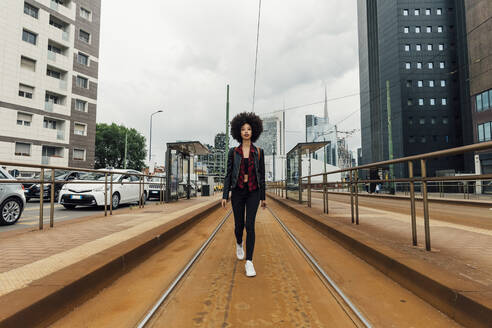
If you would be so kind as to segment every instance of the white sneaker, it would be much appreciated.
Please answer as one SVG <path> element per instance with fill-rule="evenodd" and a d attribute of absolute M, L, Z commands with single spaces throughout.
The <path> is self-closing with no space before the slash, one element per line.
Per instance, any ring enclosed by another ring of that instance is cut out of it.
<path fill-rule="evenodd" d="M 245 256 L 244 250 L 242 244 L 236 244 L 236 251 L 237 259 L 240 260 L 244 260 Z"/>
<path fill-rule="evenodd" d="M 257 276 L 252 262 L 253 261 L 247 260 L 245 264 L 245 266 L 246 276 L 251 277 Z"/>

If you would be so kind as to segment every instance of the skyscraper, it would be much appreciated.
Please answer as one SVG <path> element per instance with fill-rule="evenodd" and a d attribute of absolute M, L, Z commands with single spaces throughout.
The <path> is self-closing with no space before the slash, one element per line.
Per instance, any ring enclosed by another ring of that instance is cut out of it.
<path fill-rule="evenodd" d="M 99 47 L 100 14 L 101 0 L 2 0 L 0 4 L 0 118 L 0 152 L 2 160 L 36 164 L 45 164 L 91 168 L 94 164 Z"/>
<path fill-rule="evenodd" d="M 358 0 L 360 89 L 362 142 L 362 158 L 363 164 L 395 158 L 460 146 L 471 142 L 471 135 L 464 132 L 471 122 L 469 101 L 466 95 L 468 66 L 466 50 L 467 46 L 464 28 L 464 11 L 460 1 L 436 0 Z M 465 167 L 462 155 L 428 162 L 428 171 L 432 176 L 438 170 L 464 171 Z M 406 166 L 398 165 L 395 169 L 395 174 L 400 177 L 406 173 Z M 387 130 L 390 122 L 392 127 L 391 131 Z"/>

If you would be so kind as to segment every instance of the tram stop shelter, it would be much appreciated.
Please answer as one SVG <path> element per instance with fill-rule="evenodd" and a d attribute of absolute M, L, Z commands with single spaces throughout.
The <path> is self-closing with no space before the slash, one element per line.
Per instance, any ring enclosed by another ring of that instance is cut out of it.
<path fill-rule="evenodd" d="M 205 155 L 209 154 L 208 148 L 198 141 L 184 141 L 180 142 L 167 143 L 166 158 L 166 180 L 165 201 L 168 202 L 182 198 L 191 199 L 192 183 L 191 179 L 192 175 L 196 177 L 197 176 L 195 171 L 194 158 L 195 155 Z"/>
<path fill-rule="evenodd" d="M 302 190 L 303 192 L 301 177 L 303 176 L 302 167 L 302 161 L 303 155 L 308 155 L 309 164 L 308 165 L 308 172 L 304 175 L 311 175 L 311 154 L 322 148 L 327 146 L 330 142 L 328 141 L 324 141 L 320 142 L 315 142 L 299 143 L 287 153 L 287 169 L 286 192 L 286 198 L 302 202 Z"/>

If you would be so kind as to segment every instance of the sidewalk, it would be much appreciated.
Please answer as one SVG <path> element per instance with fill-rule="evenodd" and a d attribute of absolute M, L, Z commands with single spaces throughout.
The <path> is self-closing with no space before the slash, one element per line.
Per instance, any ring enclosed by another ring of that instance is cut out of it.
<path fill-rule="evenodd" d="M 0 243 L 0 293 L 0 299 L 9 294 L 31 285 L 36 281 L 79 262 L 86 260 L 92 256 L 116 246 L 123 242 L 141 235 L 173 220 L 211 204 L 217 201 L 218 197 L 200 197 L 192 199 L 180 201 L 162 205 L 153 205 L 147 206 L 143 209 L 134 209 L 117 213 L 112 216 L 104 217 L 103 213 L 98 217 L 92 217 L 86 220 L 80 220 L 40 231 L 30 231 L 10 236 L 3 234 Z"/>
<path fill-rule="evenodd" d="M 467 225 L 436 220 L 431 217 L 430 226 L 432 252 L 425 251 L 424 229 L 422 212 L 417 210 L 417 229 L 419 246 L 412 247 L 410 216 L 403 211 L 389 211 L 360 206 L 360 225 L 351 224 L 350 204 L 329 199 L 329 214 L 323 214 L 323 206 L 322 199 L 312 197 L 312 208 L 290 201 L 282 200 L 286 205 L 323 223 L 338 234 L 339 240 L 360 256 L 435 306 L 452 317 L 457 310 L 451 309 L 452 314 L 446 311 L 451 303 L 455 302 L 454 306 L 465 308 L 472 303 L 486 308 L 480 313 L 492 313 L 492 229 L 477 228 Z M 483 208 L 485 218 L 492 220 L 492 211 L 488 208 Z M 467 219 L 467 212 L 463 210 L 462 217 L 463 222 Z M 432 282 L 426 289 L 425 281 Z M 397 270 L 400 266 L 409 270 Z M 368 253 L 371 258 L 364 258 Z M 450 304 L 443 305 L 449 300 Z M 441 204 L 444 208 L 447 204 Z"/>

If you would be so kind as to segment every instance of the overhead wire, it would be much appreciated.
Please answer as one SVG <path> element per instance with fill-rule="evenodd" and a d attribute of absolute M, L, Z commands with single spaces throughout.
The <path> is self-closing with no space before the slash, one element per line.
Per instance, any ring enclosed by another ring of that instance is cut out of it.
<path fill-rule="evenodd" d="M 256 111 L 255 110 L 255 106 L 256 88 L 257 71 L 258 61 L 259 44 L 260 30 L 261 6 L 262 0 L 259 0 L 258 18 L 257 23 L 257 27 L 256 48 L 255 59 L 254 72 L 253 91 L 252 108 L 252 112 Z"/>

